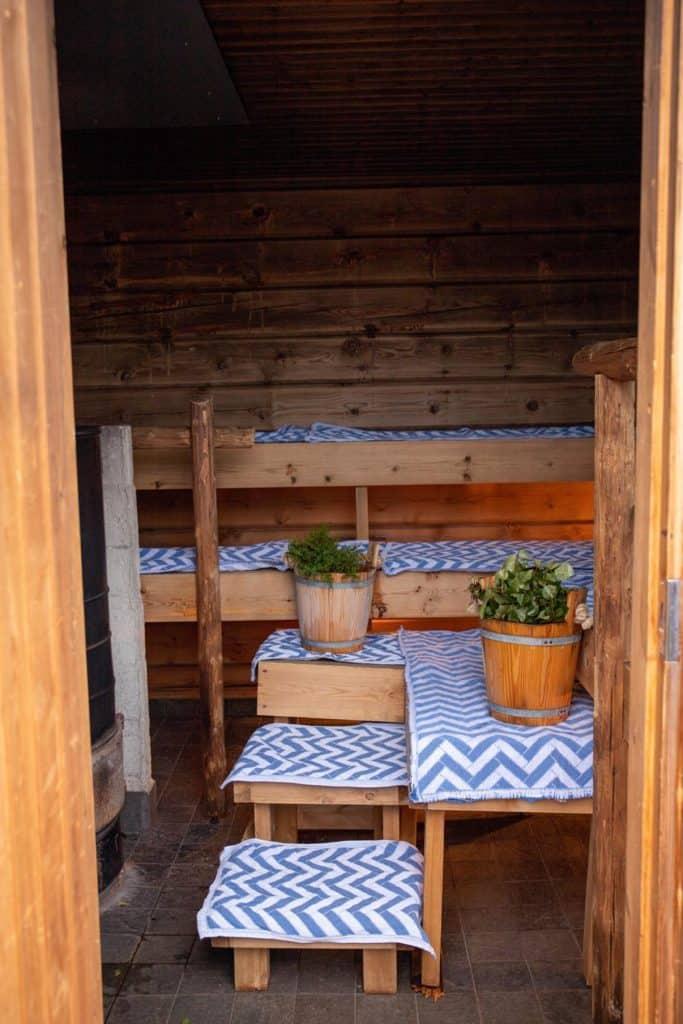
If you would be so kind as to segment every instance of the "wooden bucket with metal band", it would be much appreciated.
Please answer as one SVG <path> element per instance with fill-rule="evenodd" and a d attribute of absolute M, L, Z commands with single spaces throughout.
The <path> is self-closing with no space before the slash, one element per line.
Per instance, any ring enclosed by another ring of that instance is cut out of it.
<path fill-rule="evenodd" d="M 491 716 L 502 722 L 530 727 L 555 725 L 565 721 L 570 710 L 582 633 L 581 627 L 574 623 L 576 606 L 585 600 L 586 591 L 582 589 L 569 590 L 567 616 L 564 622 L 545 625 L 532 625 L 488 619 L 480 621 L 484 656 L 487 693 Z"/>
<path fill-rule="evenodd" d="M 361 650 L 365 640 L 371 611 L 375 574 L 375 568 L 359 573 L 357 579 L 339 574 L 331 574 L 330 579 L 295 577 L 296 602 L 302 644 L 306 649 L 319 653 L 351 653 Z"/>

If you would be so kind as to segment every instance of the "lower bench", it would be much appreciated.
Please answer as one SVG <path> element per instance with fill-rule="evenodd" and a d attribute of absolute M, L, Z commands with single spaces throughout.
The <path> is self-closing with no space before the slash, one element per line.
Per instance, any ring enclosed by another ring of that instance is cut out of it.
<path fill-rule="evenodd" d="M 414 947 L 432 954 L 433 950 L 421 925 L 423 874 L 423 858 L 417 849 L 407 842 L 388 840 L 352 841 L 318 844 L 283 844 L 254 839 L 224 849 L 217 874 L 197 919 L 199 936 L 215 945 L 235 949 L 235 987 L 239 990 L 264 990 L 269 984 L 269 949 L 274 948 L 358 948 L 363 950 L 363 984 L 365 992 L 394 993 L 397 985 L 397 948 Z"/>

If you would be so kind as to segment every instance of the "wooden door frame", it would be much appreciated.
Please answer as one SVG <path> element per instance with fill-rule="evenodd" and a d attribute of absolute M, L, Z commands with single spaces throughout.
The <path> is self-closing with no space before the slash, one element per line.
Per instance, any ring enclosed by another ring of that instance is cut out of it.
<path fill-rule="evenodd" d="M 0 635 L 0 895 L 4 918 L 0 934 L 0 1005 L 6 1019 L 21 1024 L 100 1024 L 102 1005 L 91 759 L 80 550 L 56 58 L 52 0 L 4 0 L 0 24 L 0 455 L 0 606 L 3 620 Z"/>
<path fill-rule="evenodd" d="M 626 875 L 625 1024 L 672 1024 L 683 1019 L 683 994 L 680 989 L 681 897 L 676 895 L 683 883 L 681 832 L 683 772 L 683 737 L 680 695 L 680 652 L 675 641 L 676 628 L 680 629 L 680 606 L 676 609 L 667 580 L 679 580 L 683 574 L 683 302 L 683 132 L 681 128 L 681 60 L 682 0 L 647 0 L 646 17 L 639 305 L 636 495 L 629 741 L 629 792 Z"/>

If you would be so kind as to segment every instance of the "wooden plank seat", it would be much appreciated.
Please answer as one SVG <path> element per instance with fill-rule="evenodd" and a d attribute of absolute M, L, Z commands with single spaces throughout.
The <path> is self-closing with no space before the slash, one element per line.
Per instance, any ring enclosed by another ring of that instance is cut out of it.
<path fill-rule="evenodd" d="M 234 948 L 236 990 L 265 990 L 269 982 L 269 949 L 274 948 L 357 948 L 363 950 L 363 984 L 364 992 L 394 994 L 397 989 L 397 951 L 399 947 L 417 948 L 429 956 L 432 948 L 421 926 L 423 874 L 423 857 L 413 845 L 396 841 L 359 840 L 317 844 L 287 844 L 265 841 L 257 838 L 224 848 L 218 872 L 198 916 L 199 936 L 217 946 Z"/>

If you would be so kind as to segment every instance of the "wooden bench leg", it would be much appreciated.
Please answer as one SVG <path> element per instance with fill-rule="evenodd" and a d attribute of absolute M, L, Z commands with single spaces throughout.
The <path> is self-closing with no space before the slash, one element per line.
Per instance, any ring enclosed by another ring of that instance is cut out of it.
<path fill-rule="evenodd" d="M 382 838 L 390 840 L 399 840 L 400 836 L 400 808 L 397 806 L 384 806 L 382 809 Z"/>
<path fill-rule="evenodd" d="M 256 838 L 270 841 L 273 837 L 273 807 L 269 804 L 254 804 L 254 834 Z"/>
<path fill-rule="evenodd" d="M 417 838 L 417 812 L 413 807 L 403 806 L 400 809 L 400 838 L 404 841 L 416 846 Z"/>
<path fill-rule="evenodd" d="M 431 810 L 427 808 L 425 812 L 425 828 L 424 857 L 425 861 L 423 923 L 425 931 L 436 954 L 435 959 L 428 953 L 422 953 L 422 985 L 440 988 L 441 980 L 441 956 L 445 826 L 445 812 L 441 810 Z"/>
<path fill-rule="evenodd" d="M 278 842 L 285 843 L 297 843 L 298 839 L 297 810 L 297 806 L 289 804 L 282 804 L 273 807 L 273 839 Z"/>
<path fill-rule="evenodd" d="M 268 949 L 246 949 L 240 948 L 234 950 L 234 983 L 236 991 L 263 991 L 268 988 L 270 972 L 270 954 Z"/>
<path fill-rule="evenodd" d="M 396 949 L 373 949 L 365 948 L 362 953 L 363 961 L 363 989 L 364 993 L 381 994 L 393 994 L 397 993 L 398 978 L 397 955 Z"/>

